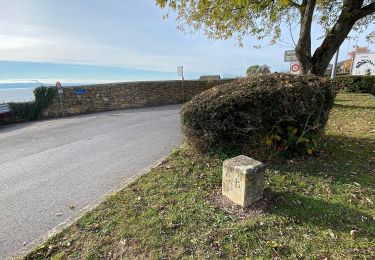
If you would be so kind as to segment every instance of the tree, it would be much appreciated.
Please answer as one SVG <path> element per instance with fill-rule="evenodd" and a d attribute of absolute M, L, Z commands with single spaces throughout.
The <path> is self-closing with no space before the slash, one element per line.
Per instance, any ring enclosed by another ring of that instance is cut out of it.
<path fill-rule="evenodd" d="M 352 64 L 355 54 L 360 53 L 369 53 L 372 51 L 367 47 L 363 47 L 357 45 L 353 46 L 354 49 L 350 52 L 348 53 L 349 59 L 344 64 L 345 71 L 350 71 L 352 66 Z"/>
<path fill-rule="evenodd" d="M 370 33 L 366 38 L 369 43 L 375 43 L 375 31 L 374 31 Z"/>
<path fill-rule="evenodd" d="M 155 0 L 161 8 L 167 8 L 175 11 L 177 15 L 178 28 L 184 31 L 186 24 L 194 30 L 204 29 L 205 33 L 209 38 L 218 39 L 227 39 L 234 36 L 242 43 L 243 38 L 248 35 L 252 35 L 260 39 L 268 36 L 272 37 L 271 44 L 280 39 L 282 31 L 281 24 L 299 24 L 299 37 L 295 48 L 297 57 L 302 65 L 303 72 L 307 74 L 323 75 L 333 56 L 350 32 L 354 30 L 359 32 L 375 21 L 375 0 L 249 0 Z M 321 45 L 312 54 L 311 45 L 311 32 L 313 20 L 323 27 L 325 31 Z"/>
<path fill-rule="evenodd" d="M 247 69 L 246 73 L 248 77 L 252 75 L 259 74 L 266 74 L 270 73 L 270 67 L 266 65 L 252 65 Z"/>

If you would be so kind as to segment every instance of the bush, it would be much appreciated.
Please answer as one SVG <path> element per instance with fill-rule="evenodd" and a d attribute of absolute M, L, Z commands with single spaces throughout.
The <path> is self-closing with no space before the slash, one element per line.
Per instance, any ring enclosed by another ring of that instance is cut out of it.
<path fill-rule="evenodd" d="M 329 112 L 333 104 L 335 90 L 331 81 L 323 82 L 319 78 L 311 76 L 293 76 L 285 74 L 269 74 L 271 75 L 258 76 L 231 82 L 208 90 L 198 95 L 183 106 L 181 113 L 182 130 L 188 144 L 202 151 L 222 149 L 226 147 L 239 148 L 248 153 L 252 151 L 262 152 L 266 155 L 273 154 L 289 155 L 302 154 L 313 154 L 316 148 L 319 137 L 323 131 L 327 121 Z"/>
<path fill-rule="evenodd" d="M 338 76 L 336 79 L 337 85 L 338 83 L 338 88 L 340 91 L 349 92 L 367 93 L 371 92 L 372 87 L 375 85 L 375 76 L 360 76 L 347 75 L 343 76 Z"/>
<path fill-rule="evenodd" d="M 11 121 L 28 121 L 36 119 L 37 115 L 36 110 L 36 106 L 35 102 L 21 102 L 15 103 L 17 102 L 8 103 L 12 112 L 12 116 Z"/>
<path fill-rule="evenodd" d="M 42 110 L 48 107 L 52 102 L 57 93 L 57 89 L 53 87 L 39 87 L 33 90 L 34 93 L 36 105 L 37 105 L 38 109 Z"/>
<path fill-rule="evenodd" d="M 43 110 L 49 106 L 52 102 L 57 92 L 58 91 L 54 88 L 43 87 L 39 87 L 34 90 L 35 101 L 27 102 L 21 102 L 15 103 L 17 102 L 8 103 L 12 111 L 12 116 L 11 121 L 29 121 L 37 119 L 41 114 Z"/>

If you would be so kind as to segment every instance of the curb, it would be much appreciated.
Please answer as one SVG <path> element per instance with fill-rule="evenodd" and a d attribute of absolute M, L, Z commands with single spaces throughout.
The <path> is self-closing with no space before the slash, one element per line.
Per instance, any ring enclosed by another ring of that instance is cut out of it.
<path fill-rule="evenodd" d="M 70 217 L 64 221 L 48 231 L 41 237 L 31 242 L 26 246 L 22 249 L 14 253 L 10 256 L 6 258 L 10 260 L 23 259 L 30 253 L 42 244 L 52 237 L 60 233 L 67 228 L 74 224 L 86 214 L 94 209 L 107 199 L 109 196 L 114 194 L 127 187 L 134 182 L 144 175 L 150 172 L 152 169 L 157 167 L 166 161 L 169 156 L 174 152 L 172 151 L 166 155 L 152 164 L 141 170 L 131 177 L 125 180 L 120 184 L 113 188 L 93 202 L 93 203 L 82 208 L 77 216 Z"/>

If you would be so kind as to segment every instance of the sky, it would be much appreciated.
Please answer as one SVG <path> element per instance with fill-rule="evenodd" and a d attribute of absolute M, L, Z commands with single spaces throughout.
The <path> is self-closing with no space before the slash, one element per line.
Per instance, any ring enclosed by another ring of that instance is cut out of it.
<path fill-rule="evenodd" d="M 183 64 L 186 78 L 197 78 L 201 75 L 216 74 L 226 77 L 243 76 L 247 67 L 254 64 L 268 64 L 273 71 L 287 71 L 290 65 L 283 61 L 284 51 L 292 48 L 291 40 L 286 37 L 277 45 L 270 46 L 267 39 L 260 42 L 250 37 L 244 39 L 244 47 L 239 47 L 235 39 L 220 41 L 207 39 L 203 33 L 185 34 L 177 29 L 177 24 L 173 17 L 166 20 L 162 18 L 164 12 L 157 7 L 154 0 L 0 0 L 0 82 L 18 81 L 36 79 L 48 81 L 63 80 L 74 82 L 113 81 L 168 79 L 178 79 L 176 67 Z M 340 59 L 345 59 L 348 48 L 355 44 L 365 45 L 364 34 L 357 42 L 347 41 L 343 44 Z M 313 47 L 317 46 L 321 30 L 315 28 L 313 32 Z M 261 45 L 262 49 L 253 49 L 253 45 Z"/>

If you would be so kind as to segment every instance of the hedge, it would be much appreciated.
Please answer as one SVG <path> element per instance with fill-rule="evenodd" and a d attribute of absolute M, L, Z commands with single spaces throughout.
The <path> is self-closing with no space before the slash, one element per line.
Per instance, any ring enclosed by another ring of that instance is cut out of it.
<path fill-rule="evenodd" d="M 12 111 L 12 115 L 10 120 L 11 122 L 20 121 L 30 121 L 39 118 L 43 110 L 49 106 L 52 102 L 57 92 L 56 88 L 48 87 L 39 87 L 34 90 L 35 101 L 25 102 L 16 102 L 8 103 Z"/>
<path fill-rule="evenodd" d="M 336 79 L 340 91 L 349 92 L 370 93 L 371 93 L 375 94 L 375 76 L 362 76 L 347 75 L 343 76 L 338 76 Z"/>
<path fill-rule="evenodd" d="M 35 120 L 38 116 L 36 107 L 36 103 L 33 101 L 29 101 L 31 102 L 15 102 L 9 103 L 9 105 L 11 109 L 11 117 L 10 121 L 28 121 Z"/>
<path fill-rule="evenodd" d="M 327 121 L 329 112 L 333 104 L 335 93 L 335 87 L 332 81 L 322 81 L 319 77 L 309 76 L 295 76 L 284 74 L 271 74 L 269 75 L 261 75 L 235 81 L 210 89 L 198 95 L 183 106 L 181 113 L 182 131 L 188 144 L 197 149 L 203 151 L 232 148 L 239 149 L 248 154 L 261 152 L 265 155 L 280 155 L 293 156 L 297 154 L 315 154 L 320 135 L 322 134 Z"/>

